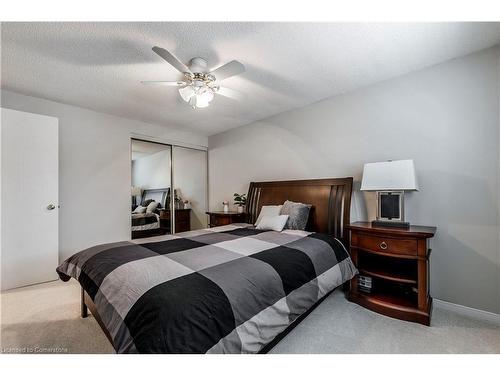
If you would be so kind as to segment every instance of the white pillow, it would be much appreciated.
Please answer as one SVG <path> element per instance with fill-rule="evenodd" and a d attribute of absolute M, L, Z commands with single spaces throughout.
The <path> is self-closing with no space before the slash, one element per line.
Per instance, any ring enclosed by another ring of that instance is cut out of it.
<path fill-rule="evenodd" d="M 151 213 L 152 213 L 156 210 L 159 205 L 159 202 L 156 202 L 154 201 L 150 203 L 147 207 L 146 212 Z"/>
<path fill-rule="evenodd" d="M 133 213 L 138 214 L 140 214 L 145 213 L 147 208 L 139 205 L 140 206 L 138 206 L 134 209 Z"/>
<path fill-rule="evenodd" d="M 278 216 L 265 216 L 261 218 L 260 222 L 256 227 L 256 229 L 265 230 L 271 230 L 279 232 L 281 232 L 287 222 L 289 216 L 287 215 L 280 215 Z"/>
<path fill-rule="evenodd" d="M 260 222 L 263 217 L 270 216 L 270 217 L 279 216 L 281 211 L 282 205 L 274 205 L 270 206 L 262 206 L 261 210 L 257 219 L 255 223 L 255 226 L 259 225 Z"/>

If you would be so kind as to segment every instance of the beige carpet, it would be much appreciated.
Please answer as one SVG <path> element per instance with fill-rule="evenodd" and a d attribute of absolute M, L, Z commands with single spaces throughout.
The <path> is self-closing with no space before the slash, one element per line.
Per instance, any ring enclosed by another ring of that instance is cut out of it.
<path fill-rule="evenodd" d="M 341 292 L 336 292 L 331 295 L 273 349 L 271 353 L 500 353 L 500 327 L 493 324 L 468 318 L 440 309 L 434 309 L 431 327 L 396 320 L 372 312 L 347 301 Z M 91 316 L 85 319 L 80 318 L 79 296 L 80 292 L 79 285 L 73 280 L 67 283 L 57 281 L 4 292 L 1 296 L 1 352 L 5 352 L 114 353 L 113 349 L 95 321 Z"/>
<path fill-rule="evenodd" d="M 74 279 L 67 283 L 56 281 L 3 292 L 1 296 L 1 346 L 4 353 L 14 350 L 29 351 L 53 351 L 66 353 L 114 353 L 113 348 L 103 333 L 95 320 L 91 317 L 84 319 L 80 318 L 80 286 Z"/>

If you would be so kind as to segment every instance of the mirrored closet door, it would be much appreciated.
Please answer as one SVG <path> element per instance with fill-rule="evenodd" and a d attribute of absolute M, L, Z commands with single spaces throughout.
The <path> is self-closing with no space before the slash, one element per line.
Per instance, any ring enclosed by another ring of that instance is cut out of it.
<path fill-rule="evenodd" d="M 132 182 L 131 193 L 132 197 L 131 234 L 132 239 L 148 237 L 164 234 L 168 234 L 172 233 L 171 224 L 170 203 L 171 199 L 171 184 L 172 146 L 164 144 L 133 139 L 131 140 L 131 172 Z"/>
<path fill-rule="evenodd" d="M 175 212 L 175 225 L 174 227 L 175 233 L 206 228 L 207 228 L 207 217 L 206 213 L 208 205 L 207 202 L 207 151 L 175 146 L 173 148 L 173 180 Z"/>
<path fill-rule="evenodd" d="M 167 234 L 178 233 L 207 227 L 207 221 L 206 212 L 208 204 L 207 163 L 207 151 L 203 150 L 135 139 L 131 139 L 131 193 L 132 197 L 131 218 L 131 239 L 150 237 Z"/>

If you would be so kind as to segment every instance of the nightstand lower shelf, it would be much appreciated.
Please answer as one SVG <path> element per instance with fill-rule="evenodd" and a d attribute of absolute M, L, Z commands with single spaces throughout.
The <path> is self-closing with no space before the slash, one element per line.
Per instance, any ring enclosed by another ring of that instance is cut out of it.
<path fill-rule="evenodd" d="M 418 282 L 418 271 L 416 262 L 410 259 L 392 258 L 385 256 L 364 251 L 358 251 L 357 267 L 361 275 L 376 277 L 385 280 L 414 285 L 417 286 Z"/>
<path fill-rule="evenodd" d="M 359 269 L 360 274 L 369 276 L 388 280 L 397 282 L 402 283 L 417 285 L 417 280 L 404 276 L 406 275 L 392 274 L 384 270 L 376 269 L 369 270 L 360 268 Z"/>
<path fill-rule="evenodd" d="M 428 306 L 427 311 L 422 311 L 418 309 L 417 304 L 412 302 L 405 298 L 394 295 L 379 293 L 372 293 L 372 294 L 356 292 L 351 292 L 349 295 L 349 300 L 378 313 L 398 319 L 429 325 L 432 311 L 432 299 L 429 295 L 427 306 Z"/>

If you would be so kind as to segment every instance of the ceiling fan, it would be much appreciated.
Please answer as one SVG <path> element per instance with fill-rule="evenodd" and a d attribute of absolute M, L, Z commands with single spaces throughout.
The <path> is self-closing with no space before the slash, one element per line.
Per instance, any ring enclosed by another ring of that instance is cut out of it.
<path fill-rule="evenodd" d="M 235 99 L 241 98 L 241 94 L 231 89 L 220 86 L 220 82 L 230 77 L 243 73 L 245 69 L 244 65 L 237 61 L 233 60 L 212 71 L 208 71 L 208 64 L 205 59 L 198 57 L 192 58 L 187 66 L 180 61 L 171 53 L 163 48 L 155 46 L 152 50 L 180 72 L 184 75 L 184 80 L 176 81 L 142 81 L 143 84 L 149 84 L 179 87 L 179 93 L 183 100 L 189 104 L 192 108 L 202 108 L 207 107 L 214 98 L 214 94 L 218 94 Z"/>

